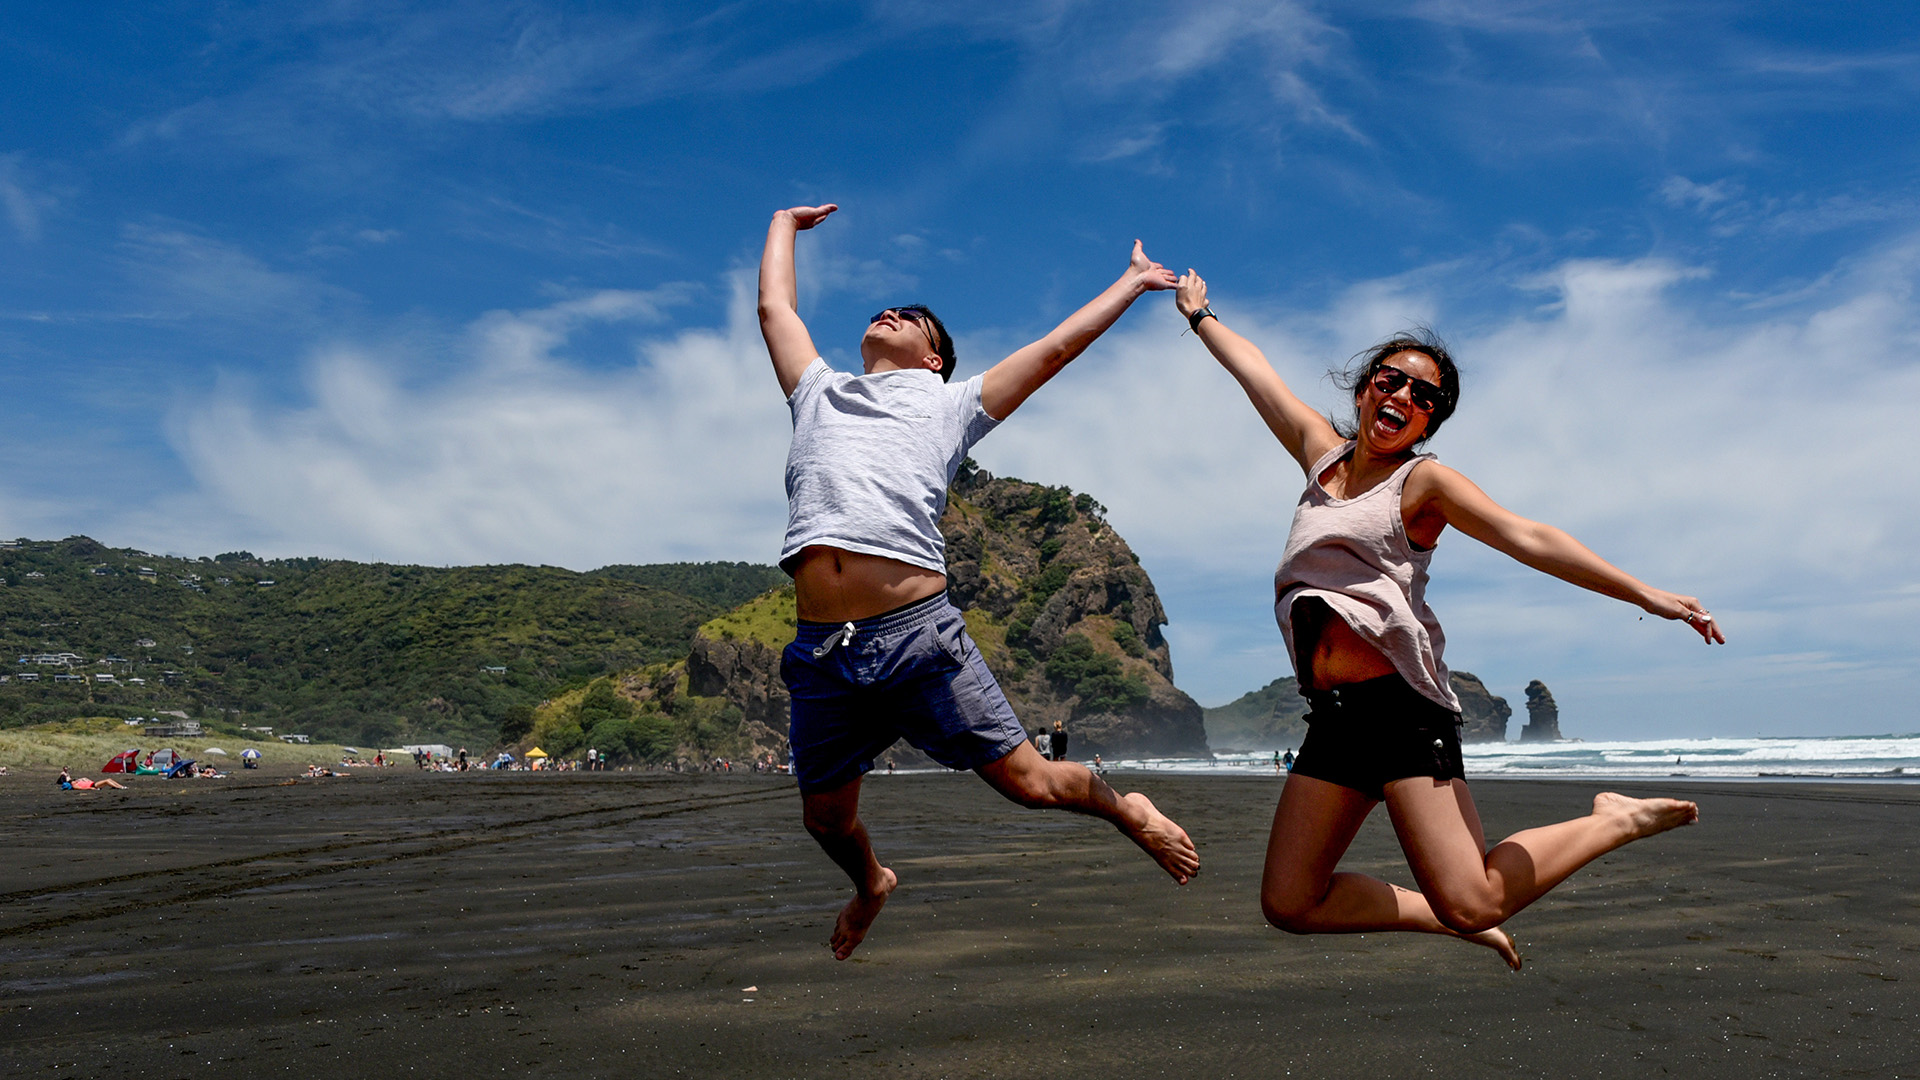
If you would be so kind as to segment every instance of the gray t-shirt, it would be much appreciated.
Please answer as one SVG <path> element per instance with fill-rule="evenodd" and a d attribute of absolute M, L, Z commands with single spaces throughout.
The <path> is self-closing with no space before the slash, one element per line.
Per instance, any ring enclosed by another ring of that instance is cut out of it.
<path fill-rule="evenodd" d="M 889 371 L 857 376 L 836 372 L 818 357 L 805 370 L 788 401 L 795 426 L 785 474 L 790 518 L 779 562 L 785 569 L 805 546 L 822 545 L 889 558 L 944 574 L 944 541 L 938 529 L 950 483 L 968 450 L 999 423 L 981 406 L 981 375 L 954 386 L 927 370 Z"/>

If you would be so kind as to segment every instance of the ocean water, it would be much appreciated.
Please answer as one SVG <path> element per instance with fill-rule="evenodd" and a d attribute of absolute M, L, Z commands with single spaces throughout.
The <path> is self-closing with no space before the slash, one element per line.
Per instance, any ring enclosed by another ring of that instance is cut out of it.
<path fill-rule="evenodd" d="M 1468 778 L 1575 779 L 1647 779 L 1651 778 L 1827 780 L 1856 779 L 1920 781 L 1920 734 L 1894 735 L 1760 738 L 1687 738 L 1629 741 L 1563 741 L 1547 743 L 1478 743 L 1464 747 L 1464 762 Z M 1272 774 L 1272 752 L 1219 754 L 1213 760 L 1168 758 L 1108 761 L 1108 768 L 1204 774 Z"/>

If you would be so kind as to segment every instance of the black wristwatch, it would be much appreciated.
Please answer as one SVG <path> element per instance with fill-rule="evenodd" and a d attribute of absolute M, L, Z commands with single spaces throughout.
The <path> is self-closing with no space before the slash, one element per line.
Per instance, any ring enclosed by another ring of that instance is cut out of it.
<path fill-rule="evenodd" d="M 1209 317 L 1218 318 L 1209 304 L 1195 311 L 1188 316 L 1191 329 L 1196 332 L 1201 321 Z"/>

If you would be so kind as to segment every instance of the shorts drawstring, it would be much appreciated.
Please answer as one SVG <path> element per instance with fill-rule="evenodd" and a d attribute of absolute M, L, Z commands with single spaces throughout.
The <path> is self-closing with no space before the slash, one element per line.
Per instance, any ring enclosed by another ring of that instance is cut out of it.
<path fill-rule="evenodd" d="M 845 623 L 843 627 L 827 638 L 823 643 L 812 650 L 812 654 L 815 659 L 824 658 L 836 645 L 845 646 L 850 645 L 855 635 L 856 627 L 854 623 L 850 621 Z"/>

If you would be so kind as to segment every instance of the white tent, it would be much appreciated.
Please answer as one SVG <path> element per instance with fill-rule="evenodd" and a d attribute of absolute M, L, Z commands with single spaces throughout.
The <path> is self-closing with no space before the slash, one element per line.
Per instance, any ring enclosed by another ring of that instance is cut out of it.
<path fill-rule="evenodd" d="M 425 754 L 441 758 L 451 758 L 455 752 L 451 746 L 444 744 L 414 744 L 387 751 L 388 753 Z"/>

